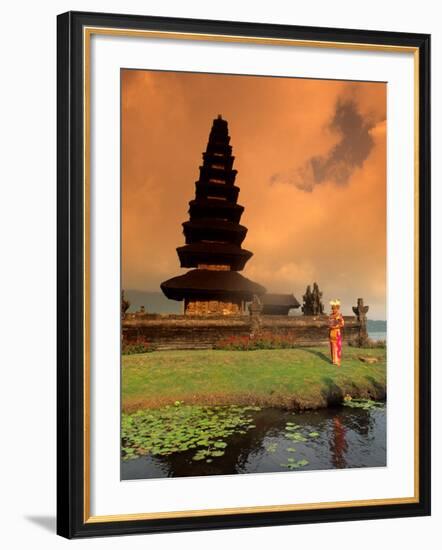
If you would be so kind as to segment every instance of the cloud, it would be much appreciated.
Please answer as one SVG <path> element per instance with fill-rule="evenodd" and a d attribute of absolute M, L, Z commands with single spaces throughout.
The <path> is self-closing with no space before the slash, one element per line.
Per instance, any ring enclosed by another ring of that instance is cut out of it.
<path fill-rule="evenodd" d="M 357 102 L 352 98 L 339 97 L 336 104 L 334 113 L 326 128 L 327 131 L 338 136 L 340 140 L 325 154 L 312 156 L 302 165 L 290 173 L 285 174 L 275 174 L 271 179 L 271 183 L 286 183 L 291 184 L 304 191 L 311 192 L 315 186 L 324 182 L 332 182 L 338 185 L 344 185 L 348 183 L 352 175 L 357 168 L 361 168 L 364 162 L 368 157 L 374 145 L 374 141 L 371 132 L 377 122 L 372 117 L 363 115 L 358 108 Z"/>

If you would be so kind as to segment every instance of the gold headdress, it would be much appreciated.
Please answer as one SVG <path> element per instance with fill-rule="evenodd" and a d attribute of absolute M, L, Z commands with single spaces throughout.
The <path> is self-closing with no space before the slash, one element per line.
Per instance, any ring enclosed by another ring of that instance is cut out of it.
<path fill-rule="evenodd" d="M 339 299 L 334 299 L 336 300 L 332 300 L 329 302 L 331 307 L 335 306 L 340 307 L 341 303 Z"/>

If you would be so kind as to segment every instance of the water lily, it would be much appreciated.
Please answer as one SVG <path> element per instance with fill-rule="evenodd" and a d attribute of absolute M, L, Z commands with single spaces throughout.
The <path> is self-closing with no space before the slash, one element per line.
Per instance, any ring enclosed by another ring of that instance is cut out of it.
<path fill-rule="evenodd" d="M 228 406 L 220 407 L 190 406 L 184 405 L 182 401 L 175 401 L 173 405 L 155 410 L 141 410 L 132 414 L 123 414 L 122 421 L 122 452 L 123 460 L 133 459 L 143 455 L 166 456 L 176 453 L 194 450 L 193 460 L 200 460 L 223 456 L 228 445 L 224 439 L 236 433 L 246 434 L 248 430 L 255 428 L 252 417 L 247 413 L 251 407 Z"/>

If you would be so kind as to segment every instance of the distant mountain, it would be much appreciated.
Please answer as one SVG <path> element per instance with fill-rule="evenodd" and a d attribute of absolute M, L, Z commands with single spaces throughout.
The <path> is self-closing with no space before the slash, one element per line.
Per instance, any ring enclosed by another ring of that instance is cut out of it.
<path fill-rule="evenodd" d="M 174 314 L 179 314 L 183 313 L 183 302 L 168 299 L 160 292 L 150 291 L 142 291 L 129 289 L 125 291 L 125 298 L 130 301 L 130 306 L 128 312 L 134 312 L 140 309 L 143 304 L 147 313 Z"/>
<path fill-rule="evenodd" d="M 367 330 L 373 332 L 386 332 L 387 330 L 387 321 L 383 320 L 372 320 L 368 319 L 367 322 Z"/>

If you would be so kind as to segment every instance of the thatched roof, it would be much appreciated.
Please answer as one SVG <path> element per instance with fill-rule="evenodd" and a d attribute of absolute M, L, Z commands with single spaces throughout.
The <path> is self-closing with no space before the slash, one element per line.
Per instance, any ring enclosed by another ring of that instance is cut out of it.
<path fill-rule="evenodd" d="M 193 297 L 212 299 L 225 299 L 234 298 L 249 301 L 252 299 L 254 294 L 261 295 L 265 293 L 266 289 L 262 286 L 244 277 L 235 271 L 220 271 L 200 269 L 194 269 L 181 276 L 172 278 L 162 283 L 161 288 L 164 293 L 168 298 L 178 300 Z"/>
<path fill-rule="evenodd" d="M 183 231 L 186 238 L 186 243 L 191 243 L 195 241 L 208 240 L 229 242 L 233 244 L 240 245 L 246 236 L 247 228 L 239 224 L 223 220 L 212 218 L 201 218 L 183 222 Z"/>
<path fill-rule="evenodd" d="M 208 197 L 217 197 L 236 203 L 238 197 L 239 191 L 239 187 L 225 183 L 199 181 L 195 183 L 196 191 L 196 199 L 203 200 Z"/>
<path fill-rule="evenodd" d="M 189 213 L 192 218 L 201 218 L 214 217 L 226 219 L 238 223 L 244 210 L 244 207 L 233 202 L 225 200 L 209 199 L 194 199 L 189 202 Z"/>
<path fill-rule="evenodd" d="M 196 267 L 200 264 L 225 265 L 229 265 L 231 269 L 239 271 L 243 269 L 245 264 L 254 253 L 246 250 L 235 244 L 214 242 L 198 242 L 185 245 L 176 249 L 181 263 L 181 267 Z"/>
<path fill-rule="evenodd" d="M 284 294 L 270 293 L 266 293 L 260 298 L 263 305 L 276 306 L 282 306 L 292 308 L 296 308 L 300 307 L 300 304 L 294 296 L 293 294 Z"/>

